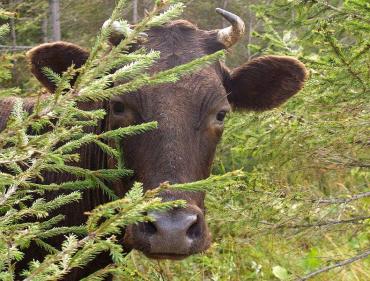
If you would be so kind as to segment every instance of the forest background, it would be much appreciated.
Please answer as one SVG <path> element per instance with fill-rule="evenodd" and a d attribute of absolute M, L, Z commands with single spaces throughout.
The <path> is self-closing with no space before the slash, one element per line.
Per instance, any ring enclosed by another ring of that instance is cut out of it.
<path fill-rule="evenodd" d="M 312 280 L 370 280 L 370 227 L 369 153 L 370 15 L 370 4 L 365 0 L 326 1 L 256 0 L 215 0 L 194 1 L 184 1 L 187 7 L 181 17 L 190 20 L 203 29 L 217 29 L 228 25 L 214 11 L 217 6 L 236 13 L 245 20 L 247 28 L 245 37 L 227 56 L 227 64 L 231 67 L 265 54 L 292 55 L 304 62 L 310 71 L 310 77 L 304 90 L 281 108 L 264 113 L 233 113 L 227 119 L 225 132 L 214 162 L 213 174 L 221 174 L 242 168 L 246 173 L 245 185 L 209 191 L 207 195 L 207 214 L 213 237 L 213 246 L 204 254 L 195 256 L 180 262 L 156 262 L 147 260 L 139 252 L 131 252 L 125 271 L 136 280 L 294 280 L 331 265 L 339 265 L 336 269 L 312 276 Z M 2 21 L 10 23 L 10 34 L 0 41 L 0 63 L 9 71 L 0 74 L 1 88 L 15 88 L 20 95 L 40 90 L 39 84 L 26 70 L 25 51 L 32 46 L 61 39 L 90 48 L 102 24 L 110 15 L 116 3 L 112 0 L 99 0 L 83 1 L 1 0 L 0 8 L 16 13 L 14 17 Z M 151 7 L 153 1 L 138 0 L 131 3 L 123 17 L 133 23 L 138 22 Z M 358 257 L 358 261 L 342 267 L 342 261 L 353 262 Z"/>

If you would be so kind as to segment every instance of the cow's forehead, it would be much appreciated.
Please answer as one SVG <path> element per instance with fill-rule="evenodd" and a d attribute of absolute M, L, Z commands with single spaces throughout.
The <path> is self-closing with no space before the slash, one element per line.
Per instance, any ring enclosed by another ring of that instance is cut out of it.
<path fill-rule="evenodd" d="M 153 28 L 148 31 L 148 41 L 142 46 L 148 49 L 160 51 L 161 55 L 159 61 L 153 69 L 153 71 L 163 70 L 174 67 L 178 65 L 184 64 L 202 56 L 213 53 L 216 51 L 225 48 L 222 44 L 217 41 L 217 31 L 207 31 L 198 29 L 196 26 L 189 22 L 184 20 L 178 20 L 163 26 Z"/>
<path fill-rule="evenodd" d="M 166 104 L 171 107 L 184 107 L 189 106 L 196 107 L 202 103 L 204 99 L 215 100 L 219 100 L 226 96 L 226 91 L 222 83 L 222 78 L 217 66 L 212 65 L 204 68 L 191 74 L 186 75 L 178 81 L 174 83 L 161 84 L 156 86 L 146 86 L 137 91 L 113 98 L 116 100 L 118 99 L 126 102 L 129 104 L 139 105 L 153 110 L 160 104 Z"/>
<path fill-rule="evenodd" d="M 162 84 L 156 86 L 144 87 L 136 92 L 127 94 L 117 98 L 131 106 L 138 109 L 143 114 L 147 114 L 151 116 L 161 114 L 168 111 L 173 111 L 177 108 L 179 112 L 188 114 L 194 111 L 199 111 L 199 107 L 204 107 L 205 101 L 211 106 L 213 100 L 217 102 L 223 99 L 227 95 L 222 83 L 223 77 L 220 63 L 216 62 L 211 65 L 207 66 L 200 70 L 184 76 L 176 83 Z M 160 59 L 153 65 L 149 71 L 151 74 L 181 65 L 208 54 L 212 53 L 218 49 L 224 48 L 217 41 L 215 32 L 200 30 L 188 21 L 179 20 L 160 27 L 153 28 L 148 31 L 148 41 L 143 47 L 154 50 L 160 51 Z"/>

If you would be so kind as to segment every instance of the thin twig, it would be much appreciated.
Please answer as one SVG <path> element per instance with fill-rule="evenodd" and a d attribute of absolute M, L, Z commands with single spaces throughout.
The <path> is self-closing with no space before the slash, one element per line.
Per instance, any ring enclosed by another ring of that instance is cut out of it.
<path fill-rule="evenodd" d="M 0 51 L 25 51 L 30 49 L 34 47 L 35 46 L 14 46 L 4 45 L 0 45 Z"/>
<path fill-rule="evenodd" d="M 272 226 L 275 228 L 301 228 L 316 227 L 320 227 L 333 225 L 349 223 L 358 223 L 362 221 L 370 219 L 370 216 L 363 216 L 361 217 L 356 217 L 352 219 L 344 220 L 333 220 L 320 222 L 316 223 L 308 224 L 286 225 L 282 224 L 277 225 L 273 223 L 262 221 L 260 223 Z"/>
<path fill-rule="evenodd" d="M 322 199 L 312 200 L 313 203 L 328 204 L 335 204 L 348 203 L 352 201 L 357 200 L 368 197 L 370 197 L 370 191 L 368 192 L 367 192 L 356 194 L 348 198 L 334 198 Z"/>
<path fill-rule="evenodd" d="M 317 275 L 328 271 L 335 268 L 344 266 L 346 265 L 365 258 L 369 256 L 370 254 L 370 249 L 369 249 L 364 252 L 351 258 L 341 261 L 332 265 L 328 266 L 316 271 L 312 272 L 305 276 L 299 279 L 296 280 L 300 281 L 305 281 Z"/>
<path fill-rule="evenodd" d="M 358 14 L 349 10 L 347 10 L 335 7 L 336 6 L 331 5 L 325 1 L 317 0 L 313 0 L 313 2 L 319 5 L 321 5 L 336 12 L 341 15 L 345 15 L 349 16 L 349 15 L 353 17 L 353 18 L 366 20 L 365 18 Z"/>

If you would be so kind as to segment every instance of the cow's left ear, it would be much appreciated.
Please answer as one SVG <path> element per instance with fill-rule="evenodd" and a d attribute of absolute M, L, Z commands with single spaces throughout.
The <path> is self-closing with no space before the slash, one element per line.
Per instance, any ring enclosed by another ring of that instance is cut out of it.
<path fill-rule="evenodd" d="M 49 67 L 54 73 L 61 74 L 66 71 L 69 67 L 73 65 L 77 68 L 81 67 L 85 63 L 89 56 L 89 52 L 78 46 L 74 44 L 60 41 L 61 42 L 50 43 L 46 43 L 36 47 L 30 50 L 27 54 L 28 59 L 30 63 L 32 72 L 35 76 L 50 92 L 54 92 L 56 87 L 54 83 L 44 74 L 43 69 L 45 67 Z"/>
<path fill-rule="evenodd" d="M 253 60 L 231 71 L 225 81 L 225 86 L 228 93 L 228 100 L 235 109 L 240 109 L 262 111 L 277 107 L 299 91 L 303 86 L 308 73 L 304 65 L 299 61 L 293 58 L 284 56 L 265 56 Z"/>

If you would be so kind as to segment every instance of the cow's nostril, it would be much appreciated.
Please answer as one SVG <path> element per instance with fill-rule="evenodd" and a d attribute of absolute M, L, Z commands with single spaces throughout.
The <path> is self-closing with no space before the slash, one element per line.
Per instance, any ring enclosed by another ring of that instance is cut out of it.
<path fill-rule="evenodd" d="M 196 247 L 206 248 L 208 239 L 204 217 L 202 211 L 196 207 L 191 206 L 186 209 L 176 209 L 166 212 L 149 212 L 147 215 L 156 220 L 152 222 L 143 222 L 133 227 L 127 236 L 129 242 L 131 240 L 137 245 L 133 245 L 133 248 L 142 249 L 150 257 L 157 258 L 165 258 L 169 256 L 181 255 L 183 257 L 195 252 Z M 145 244 L 145 248 L 141 245 Z"/>
<path fill-rule="evenodd" d="M 157 233 L 157 229 L 155 225 L 153 224 L 155 223 L 149 222 L 144 222 L 146 223 L 142 223 L 142 231 L 147 234 L 149 235 L 153 235 Z"/>
<path fill-rule="evenodd" d="M 193 224 L 189 227 L 186 233 L 188 237 L 192 239 L 196 239 L 200 237 L 202 233 L 200 232 L 202 231 L 201 226 L 200 219 L 198 215 L 197 218 Z"/>

